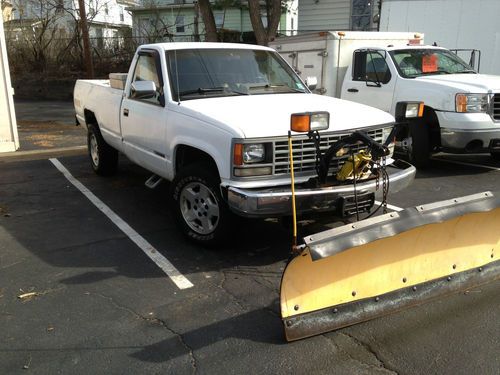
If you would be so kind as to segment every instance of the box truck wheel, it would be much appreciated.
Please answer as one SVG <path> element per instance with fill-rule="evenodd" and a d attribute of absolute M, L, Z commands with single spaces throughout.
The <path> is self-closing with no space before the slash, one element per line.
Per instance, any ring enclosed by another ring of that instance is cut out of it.
<path fill-rule="evenodd" d="M 233 215 L 221 195 L 219 184 L 220 184 L 218 173 L 210 163 L 202 162 L 186 166 L 180 170 L 172 183 L 172 194 L 173 208 L 176 222 L 184 234 L 190 239 L 200 244 L 207 246 L 212 246 L 221 243 L 224 238 L 229 234 Z"/>
<path fill-rule="evenodd" d="M 428 125 L 423 118 L 418 120 L 414 120 L 409 123 L 409 135 L 411 139 L 411 145 L 408 150 L 408 157 L 410 162 L 418 168 L 423 168 L 429 166 L 430 162 L 431 149 L 430 146 L 430 133 Z"/>
<path fill-rule="evenodd" d="M 87 139 L 88 151 L 91 165 L 96 174 L 104 176 L 108 176 L 114 174 L 116 171 L 118 163 L 118 154 L 117 150 L 108 145 L 104 140 L 96 124 L 88 124 L 88 130 Z"/>

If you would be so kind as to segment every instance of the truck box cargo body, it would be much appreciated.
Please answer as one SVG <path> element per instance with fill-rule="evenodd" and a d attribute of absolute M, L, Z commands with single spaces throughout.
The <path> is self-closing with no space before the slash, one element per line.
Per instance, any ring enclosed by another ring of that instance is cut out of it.
<path fill-rule="evenodd" d="M 424 35 L 406 32 L 389 32 L 385 33 L 353 31 L 346 32 L 336 31 L 326 31 L 298 35 L 291 37 L 279 38 L 269 44 L 276 49 L 292 67 L 297 70 L 302 78 L 317 77 L 318 83 L 315 91 L 321 94 L 340 98 L 342 86 L 346 72 L 353 60 L 352 55 L 356 49 L 371 47 L 386 47 L 390 45 L 407 45 L 411 39 L 417 44 L 423 43 Z"/>

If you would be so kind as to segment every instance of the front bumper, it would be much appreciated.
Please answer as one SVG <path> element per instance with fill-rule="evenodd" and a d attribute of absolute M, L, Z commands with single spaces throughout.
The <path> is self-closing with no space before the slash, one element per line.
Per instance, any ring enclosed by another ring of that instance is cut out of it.
<path fill-rule="evenodd" d="M 240 216 L 251 217 L 267 217 L 291 215 L 291 188 L 287 186 L 267 189 L 243 189 L 229 186 L 227 192 L 229 208 Z M 343 198 L 350 198 L 354 196 L 354 186 L 350 184 L 324 187 L 314 189 L 295 187 L 297 212 L 304 212 L 337 210 L 339 204 L 339 200 Z M 409 186 L 415 178 L 416 170 L 412 165 L 402 161 L 398 161 L 386 168 L 389 175 L 389 193 L 397 192 Z M 376 196 L 382 195 L 382 182 L 380 181 L 379 190 L 375 179 L 357 183 L 356 190 L 358 196 L 374 192 Z"/>
<path fill-rule="evenodd" d="M 491 140 L 500 139 L 500 123 L 493 121 L 488 113 L 465 113 L 443 112 L 437 112 L 438 120 L 440 125 L 441 141 L 441 145 L 445 151 L 464 153 L 474 153 L 487 152 L 491 151 Z"/>

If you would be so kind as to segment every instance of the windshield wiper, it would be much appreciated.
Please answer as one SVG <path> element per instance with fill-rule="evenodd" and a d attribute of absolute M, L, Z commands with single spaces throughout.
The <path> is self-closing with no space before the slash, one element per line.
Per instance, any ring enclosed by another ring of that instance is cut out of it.
<path fill-rule="evenodd" d="M 237 91 L 227 87 L 223 87 L 201 88 L 201 87 L 196 89 L 190 90 L 181 91 L 180 94 L 182 96 L 195 94 L 204 95 L 202 94 L 219 93 L 227 93 L 239 95 L 248 95 L 248 93 Z"/>
<path fill-rule="evenodd" d="M 255 89 L 284 88 L 285 88 L 293 92 L 304 93 L 305 93 L 305 91 L 295 88 L 289 86 L 285 84 L 265 84 L 261 85 L 249 85 L 248 88 L 250 90 Z"/>
<path fill-rule="evenodd" d="M 464 70 L 456 72 L 456 74 L 466 74 L 471 73 L 476 74 L 478 73 L 474 70 L 470 69 L 465 69 L 467 70 Z"/>
<path fill-rule="evenodd" d="M 445 70 L 439 70 L 435 71 L 429 72 L 424 72 L 420 73 L 420 75 L 424 75 L 441 74 L 452 74 L 452 73 Z"/>

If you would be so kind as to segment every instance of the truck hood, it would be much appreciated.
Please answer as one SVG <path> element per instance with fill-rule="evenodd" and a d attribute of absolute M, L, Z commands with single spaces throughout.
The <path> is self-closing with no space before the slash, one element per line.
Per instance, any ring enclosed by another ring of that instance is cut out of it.
<path fill-rule="evenodd" d="M 435 84 L 439 84 L 446 87 L 453 88 L 456 93 L 460 92 L 477 93 L 486 93 L 489 91 L 500 91 L 500 76 L 477 74 L 451 74 L 449 75 L 440 75 L 417 77 L 416 80 L 426 82 L 431 82 Z"/>
<path fill-rule="evenodd" d="M 290 94 L 272 94 L 211 98 L 183 101 L 177 109 L 187 115 L 197 117 L 216 126 L 225 128 L 230 131 L 236 132 L 235 136 L 246 138 L 285 136 L 290 128 L 290 116 L 294 113 L 325 111 L 330 112 L 330 124 L 328 132 L 337 131 L 347 131 L 395 122 L 393 116 L 385 112 L 372 107 L 348 101 L 312 94 L 292 93 Z"/>

